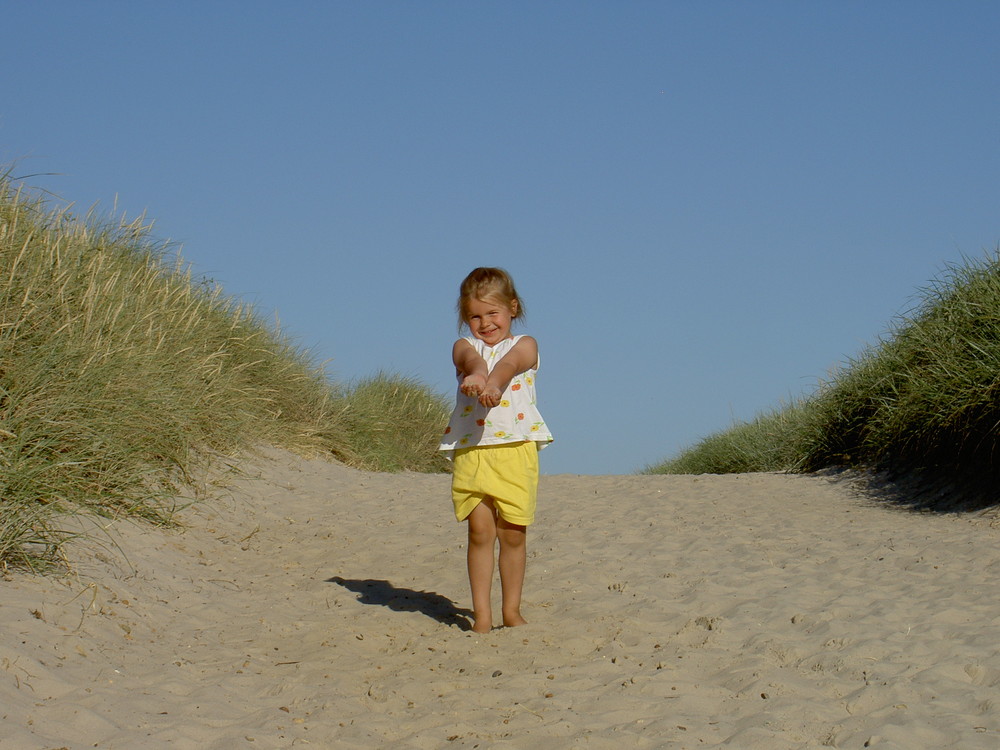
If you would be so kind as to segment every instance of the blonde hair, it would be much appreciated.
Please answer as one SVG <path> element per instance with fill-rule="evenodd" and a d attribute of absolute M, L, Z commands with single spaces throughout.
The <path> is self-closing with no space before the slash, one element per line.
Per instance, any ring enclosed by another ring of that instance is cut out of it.
<path fill-rule="evenodd" d="M 507 271 L 501 268 L 489 267 L 479 267 L 470 272 L 461 284 L 457 307 L 459 318 L 459 330 L 467 323 L 467 302 L 472 299 L 481 300 L 493 299 L 503 304 L 511 310 L 513 319 L 521 319 L 524 315 L 524 306 L 515 288 L 513 280 Z"/>

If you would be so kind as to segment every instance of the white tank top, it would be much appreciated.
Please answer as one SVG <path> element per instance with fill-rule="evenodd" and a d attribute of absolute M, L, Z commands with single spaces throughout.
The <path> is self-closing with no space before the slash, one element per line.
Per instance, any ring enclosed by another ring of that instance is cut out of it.
<path fill-rule="evenodd" d="M 457 391 L 456 405 L 438 450 L 450 452 L 460 448 L 531 441 L 539 443 L 539 448 L 545 447 L 553 438 L 536 406 L 536 375 L 539 362 L 535 367 L 515 376 L 502 395 L 500 405 L 490 408 L 480 405 L 477 399 Z M 519 335 L 505 340 L 492 347 L 473 337 L 464 337 L 485 360 L 489 371 L 523 337 Z"/>

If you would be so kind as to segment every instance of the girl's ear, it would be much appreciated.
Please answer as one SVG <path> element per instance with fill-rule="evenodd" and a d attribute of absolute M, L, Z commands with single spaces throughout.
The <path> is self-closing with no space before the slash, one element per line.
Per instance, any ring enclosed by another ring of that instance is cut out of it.
<path fill-rule="evenodd" d="M 517 298 L 513 298 L 510 305 L 511 307 L 512 317 L 516 318 L 519 312 L 519 302 Z"/>

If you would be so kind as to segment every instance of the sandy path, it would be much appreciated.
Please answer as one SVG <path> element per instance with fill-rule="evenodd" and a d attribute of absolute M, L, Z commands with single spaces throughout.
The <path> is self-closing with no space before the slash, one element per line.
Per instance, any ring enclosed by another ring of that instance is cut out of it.
<path fill-rule="evenodd" d="M 531 624 L 478 636 L 465 630 L 468 603 L 463 527 L 452 520 L 447 476 L 372 474 L 277 453 L 252 465 L 255 478 L 238 481 L 223 499 L 184 511 L 184 533 L 121 525 L 109 544 L 73 547 L 76 576 L 62 580 L 7 576 L 0 613 L 0 748 L 358 748 L 760 748 L 1000 748 L 1000 534 L 991 515 L 919 515 L 871 504 L 830 479 L 781 475 L 542 477 L 538 523 L 531 529 L 524 612 Z"/>

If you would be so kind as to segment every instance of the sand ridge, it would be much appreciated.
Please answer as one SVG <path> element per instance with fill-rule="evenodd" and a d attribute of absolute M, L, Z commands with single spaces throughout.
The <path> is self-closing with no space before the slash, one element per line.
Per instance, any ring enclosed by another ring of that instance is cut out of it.
<path fill-rule="evenodd" d="M 465 527 L 452 518 L 447 475 L 375 474 L 274 451 L 250 463 L 220 498 L 183 510 L 184 531 L 166 531 L 123 522 L 93 542 L 70 547 L 75 574 L 60 580 L 13 574 L 3 583 L 0 748 L 357 748 L 706 748 L 994 748 L 1000 745 L 1000 606 L 993 587 L 1000 569 L 1000 537 L 994 514 L 938 515 L 887 508 L 859 495 L 845 482 L 823 477 L 759 474 L 703 477 L 558 475 L 541 478 L 538 522 L 530 529 L 524 611 L 530 625 L 479 635 L 467 631 L 469 596 L 464 560 Z"/>

